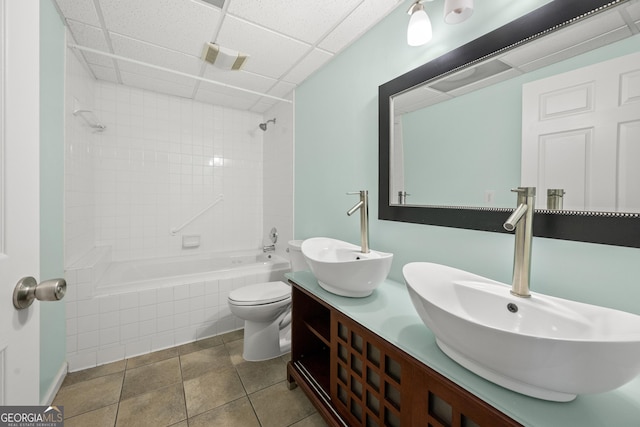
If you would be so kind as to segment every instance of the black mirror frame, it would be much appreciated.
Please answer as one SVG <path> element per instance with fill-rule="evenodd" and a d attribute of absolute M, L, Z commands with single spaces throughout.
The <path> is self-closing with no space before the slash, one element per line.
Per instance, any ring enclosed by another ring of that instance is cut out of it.
<path fill-rule="evenodd" d="M 577 20 L 625 2 L 627 0 L 554 0 L 546 5 L 450 52 L 379 86 L 379 219 L 505 233 L 502 225 L 513 209 L 461 207 L 396 205 L 390 205 L 390 101 L 392 96 L 460 67 L 532 38 L 540 36 Z M 534 219 L 534 236 L 541 237 L 640 248 L 640 214 L 599 212 L 561 211 L 537 210 Z"/>

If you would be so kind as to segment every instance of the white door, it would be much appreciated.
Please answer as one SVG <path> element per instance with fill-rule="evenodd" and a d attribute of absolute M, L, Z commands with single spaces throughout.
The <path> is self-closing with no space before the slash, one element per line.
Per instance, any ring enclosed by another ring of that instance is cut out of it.
<path fill-rule="evenodd" d="M 39 270 L 39 60 L 39 0 L 0 0 L 0 61 L 2 66 L 0 74 L 0 311 L 0 405 L 39 405 L 39 302 L 34 302 L 29 308 L 19 311 L 14 308 L 12 301 L 13 290 L 20 277 L 31 276 L 38 278 Z"/>
<path fill-rule="evenodd" d="M 633 212 L 640 212 L 640 94 L 640 53 L 635 53 L 523 85 L 522 168 L 522 185 L 538 187 L 538 207 L 545 207 L 546 190 L 550 188 L 561 188 L 565 190 L 564 208 L 574 210 Z"/>

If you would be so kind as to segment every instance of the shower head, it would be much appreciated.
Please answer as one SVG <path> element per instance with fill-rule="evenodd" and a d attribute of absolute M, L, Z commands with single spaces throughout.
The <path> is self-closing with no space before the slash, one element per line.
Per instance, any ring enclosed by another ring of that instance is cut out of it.
<path fill-rule="evenodd" d="M 260 123 L 259 126 L 261 130 L 266 131 L 267 129 L 267 124 L 271 122 L 275 124 L 276 122 L 276 118 L 275 118 L 268 120 L 264 123 Z"/>

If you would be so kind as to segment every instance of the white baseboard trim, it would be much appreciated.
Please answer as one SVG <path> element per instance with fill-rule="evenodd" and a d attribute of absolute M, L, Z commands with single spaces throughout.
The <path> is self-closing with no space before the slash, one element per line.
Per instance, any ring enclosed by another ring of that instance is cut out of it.
<path fill-rule="evenodd" d="M 41 405 L 50 405 L 53 401 L 63 382 L 67 374 L 68 370 L 68 363 L 65 361 L 60 368 L 55 378 L 46 394 L 42 397 Z"/>

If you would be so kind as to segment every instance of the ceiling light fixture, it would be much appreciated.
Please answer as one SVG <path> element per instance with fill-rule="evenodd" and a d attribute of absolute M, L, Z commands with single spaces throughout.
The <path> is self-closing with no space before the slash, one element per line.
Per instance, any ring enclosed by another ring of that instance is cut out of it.
<path fill-rule="evenodd" d="M 423 0 L 417 0 L 409 9 L 407 13 L 411 16 L 409 22 L 407 32 L 407 43 L 411 46 L 420 46 L 425 44 L 431 40 L 432 36 L 432 29 L 431 22 L 422 4 Z"/>
<path fill-rule="evenodd" d="M 457 24 L 462 22 L 469 18 L 473 14 L 474 6 L 474 0 L 445 0 L 444 11 L 444 21 L 448 24 Z"/>

